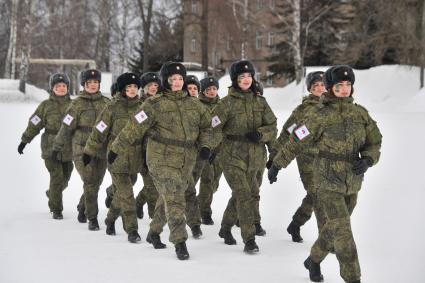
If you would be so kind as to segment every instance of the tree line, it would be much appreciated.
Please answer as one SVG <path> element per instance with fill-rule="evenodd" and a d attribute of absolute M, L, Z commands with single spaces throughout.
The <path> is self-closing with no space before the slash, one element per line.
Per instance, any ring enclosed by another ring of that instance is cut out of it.
<path fill-rule="evenodd" d="M 385 64 L 402 64 L 418 66 L 423 70 L 424 59 L 423 13 L 425 0 L 331 0 L 218 0 L 214 1 L 196 0 L 101 0 L 97 1 L 81 0 L 0 0 L 0 67 L 0 77 L 20 79 L 42 87 L 47 87 L 47 78 L 52 72 L 63 71 L 70 74 L 76 84 L 78 71 L 86 66 L 67 64 L 30 64 L 31 59 L 37 58 L 93 60 L 100 71 L 111 72 L 116 76 L 129 70 L 140 74 L 148 70 L 157 71 L 162 62 L 169 60 L 183 61 L 184 17 L 189 16 L 182 7 L 197 1 L 203 4 L 201 13 L 193 19 L 199 22 L 202 34 L 202 65 L 205 69 L 212 56 L 211 49 L 208 45 L 208 37 L 217 36 L 214 26 L 218 20 L 232 31 L 232 40 L 239 42 L 237 56 L 244 57 L 250 41 L 254 37 L 252 33 L 262 22 L 251 18 L 251 10 L 260 5 L 275 7 L 269 11 L 276 20 L 272 27 L 276 32 L 276 40 L 268 47 L 272 51 L 264 58 L 246 58 L 251 59 L 263 59 L 269 61 L 269 69 L 273 76 L 284 76 L 299 82 L 303 75 L 303 66 L 349 64 L 356 68 L 365 68 Z M 423 71 L 420 78 L 423 87 Z"/>

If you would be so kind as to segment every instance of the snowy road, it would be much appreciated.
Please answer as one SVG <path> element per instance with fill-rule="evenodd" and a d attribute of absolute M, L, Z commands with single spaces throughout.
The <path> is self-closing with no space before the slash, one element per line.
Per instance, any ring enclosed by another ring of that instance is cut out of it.
<path fill-rule="evenodd" d="M 108 173 L 99 194 L 101 231 L 95 232 L 87 231 L 87 224 L 78 224 L 76 206 L 83 184 L 74 170 L 70 185 L 64 194 L 64 221 L 51 220 L 44 191 L 48 188 L 48 174 L 40 157 L 39 137 L 26 147 L 24 155 L 19 156 L 16 149 L 28 118 L 36 107 L 33 103 L 0 104 L 1 157 L 0 172 L 2 181 L 0 215 L 0 282 L 157 282 L 287 282 L 294 283 L 309 282 L 307 272 L 302 265 L 317 234 L 314 218 L 301 231 L 306 242 L 294 245 L 285 230 L 293 213 L 300 203 L 304 193 L 294 164 L 279 173 L 278 182 L 272 186 L 263 180 L 261 209 L 263 226 L 267 231 L 266 237 L 257 237 L 261 253 L 253 256 L 244 255 L 239 229 L 232 230 L 238 242 L 237 246 L 225 246 L 217 235 L 221 216 L 231 191 L 223 179 L 213 201 L 213 218 L 216 223 L 213 227 L 202 226 L 204 237 L 200 240 L 189 239 L 187 244 L 191 257 L 188 262 L 181 262 L 176 259 L 173 246 L 167 241 L 168 227 L 161 237 L 167 243 L 168 249 L 156 251 L 145 240 L 149 223 L 147 219 L 139 220 L 139 230 L 143 243 L 136 245 L 128 243 L 120 221 L 117 224 L 117 236 L 106 236 L 103 221 L 107 213 L 104 206 L 105 188 L 111 183 Z M 423 240 L 425 229 L 424 213 L 425 185 L 423 161 L 425 157 L 425 135 L 422 128 L 425 123 L 425 113 L 390 113 L 370 113 L 378 122 L 384 137 L 381 162 L 367 172 L 364 185 L 352 218 L 354 234 L 358 247 L 364 282 L 375 282 L 396 283 L 403 282 L 416 283 L 425 282 L 423 277 L 425 246 Z M 330 255 L 321 266 L 326 282 L 342 282 L 335 256 Z M 289 112 L 277 112 L 281 124 Z M 142 184 L 138 181 L 134 191 L 141 189 Z"/>

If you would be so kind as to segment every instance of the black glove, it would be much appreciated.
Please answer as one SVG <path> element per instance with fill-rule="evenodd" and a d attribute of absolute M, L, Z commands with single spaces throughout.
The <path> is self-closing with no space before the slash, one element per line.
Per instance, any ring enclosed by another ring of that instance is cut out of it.
<path fill-rule="evenodd" d="M 110 151 L 109 152 L 107 157 L 108 161 L 109 164 L 113 164 L 118 155 L 118 154 L 114 152 L 112 150 Z"/>
<path fill-rule="evenodd" d="M 213 163 L 215 159 L 217 154 L 214 152 L 212 153 L 211 154 L 208 160 L 210 165 L 211 164 Z"/>
<path fill-rule="evenodd" d="M 83 162 L 84 166 L 86 166 L 91 162 L 92 158 L 93 157 L 87 154 L 85 152 L 82 157 Z"/>
<path fill-rule="evenodd" d="M 373 162 L 371 158 L 369 157 L 366 157 L 362 158 L 353 162 L 353 167 L 352 169 L 355 175 L 361 175 L 365 173 L 368 169 L 368 168 L 372 166 Z"/>
<path fill-rule="evenodd" d="M 18 152 L 19 154 L 23 154 L 23 151 L 26 145 L 26 143 L 22 142 L 21 142 L 18 147 Z"/>
<path fill-rule="evenodd" d="M 249 132 L 245 134 L 245 137 L 249 139 L 251 141 L 255 143 L 259 142 L 260 141 L 262 137 L 262 133 L 258 131 L 251 131 L 253 132 Z"/>
<path fill-rule="evenodd" d="M 56 150 L 54 150 L 53 149 L 52 154 L 51 156 L 53 160 L 59 160 L 59 154 L 60 152 Z"/>
<path fill-rule="evenodd" d="M 273 164 L 273 160 L 269 159 L 266 164 L 266 168 L 269 169 L 270 169 Z"/>
<path fill-rule="evenodd" d="M 199 153 L 199 156 L 201 160 L 208 160 L 210 156 L 211 152 L 211 150 L 210 149 L 206 147 L 202 147 Z"/>
<path fill-rule="evenodd" d="M 277 177 L 278 173 L 280 170 L 281 169 L 274 165 L 272 165 L 268 171 L 268 178 L 270 182 L 270 184 L 271 184 L 277 181 Z"/>

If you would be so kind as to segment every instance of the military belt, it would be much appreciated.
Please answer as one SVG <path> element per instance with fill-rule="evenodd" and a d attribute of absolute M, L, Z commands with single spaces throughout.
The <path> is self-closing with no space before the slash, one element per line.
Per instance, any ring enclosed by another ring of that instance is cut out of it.
<path fill-rule="evenodd" d="M 143 140 L 139 140 L 141 139 L 137 140 L 134 144 L 133 142 L 133 145 L 141 145 L 143 144 Z M 110 140 L 114 141 L 117 137 L 116 135 L 112 135 L 111 133 L 109 140 Z"/>
<path fill-rule="evenodd" d="M 59 130 L 48 129 L 46 128 L 44 132 L 51 135 L 57 135 L 58 131 Z"/>
<path fill-rule="evenodd" d="M 253 142 L 244 136 L 240 135 L 226 135 L 226 138 L 229 140 L 234 141 L 247 142 L 251 143 Z"/>
<path fill-rule="evenodd" d="M 195 141 L 183 141 L 170 139 L 158 136 L 151 136 L 152 140 L 168 145 L 171 145 L 186 148 L 190 148 L 194 146 L 195 146 Z"/>
<path fill-rule="evenodd" d="M 334 161 L 352 162 L 358 158 L 359 157 L 354 154 L 350 155 L 339 154 L 333 153 L 326 151 L 319 151 L 318 155 L 319 157 L 328 159 Z"/>
<path fill-rule="evenodd" d="M 93 127 L 85 126 L 79 126 L 78 125 L 77 130 L 83 131 L 81 132 L 91 133 Z"/>

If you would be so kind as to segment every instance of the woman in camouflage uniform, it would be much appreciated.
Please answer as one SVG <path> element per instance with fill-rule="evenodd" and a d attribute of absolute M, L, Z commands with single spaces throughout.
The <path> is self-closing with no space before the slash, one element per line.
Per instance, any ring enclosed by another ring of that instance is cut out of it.
<path fill-rule="evenodd" d="M 218 131 L 223 133 L 214 137 L 222 136 L 223 140 L 220 155 L 220 160 L 224 175 L 232 191 L 232 200 L 236 200 L 236 204 L 229 202 L 223 217 L 219 236 L 223 238 L 226 244 L 237 244 L 231 233 L 231 229 L 238 216 L 240 224 L 242 237 L 245 244 L 244 251 L 251 254 L 260 251 L 255 241 L 256 228 L 255 221 L 257 203 L 255 196 L 259 196 L 259 191 L 266 162 L 266 149 L 265 144 L 274 140 L 277 134 L 276 117 L 264 97 L 259 94 L 255 86 L 255 70 L 253 65 L 250 61 L 242 60 L 232 64 L 230 70 L 232 82 L 228 95 L 219 101 L 213 112 L 212 125 L 214 132 Z"/>
<path fill-rule="evenodd" d="M 50 182 L 49 189 L 46 193 L 49 200 L 48 204 L 54 219 L 63 219 L 62 210 L 63 210 L 62 197 L 62 193 L 68 185 L 73 169 L 71 144 L 70 140 L 65 143 L 61 154 L 53 154 L 53 144 L 55 135 L 58 133 L 61 123 L 71 102 L 69 91 L 70 80 L 66 74 L 56 73 L 50 77 L 49 84 L 49 91 L 50 95 L 49 99 L 43 101 L 37 108 L 35 112 L 30 119 L 27 127 L 21 138 L 21 142 L 18 147 L 19 154 L 22 154 L 26 144 L 30 143 L 39 133 L 44 127 L 44 132 L 41 138 L 41 143 L 42 157 L 49 172 L 50 176 Z"/>
<path fill-rule="evenodd" d="M 200 178 L 200 182 L 198 198 L 202 220 L 202 223 L 206 225 L 213 225 L 211 205 L 213 199 L 213 195 L 217 190 L 220 178 L 222 174 L 222 170 L 217 158 L 216 157 L 218 153 L 218 147 L 213 152 L 211 157 L 203 166 Z M 206 77 L 200 81 L 201 85 L 201 92 L 198 98 L 212 113 L 220 98 L 218 95 L 219 84 L 218 80 L 213 77 Z"/>
<path fill-rule="evenodd" d="M 161 96 L 156 96 L 149 99 L 143 104 L 137 113 L 120 133 L 114 142 L 108 156 L 108 162 L 113 163 L 118 156 L 125 153 L 128 148 L 138 140 L 143 138 L 148 133 L 154 133 L 148 138 L 147 151 L 147 163 L 149 170 L 159 194 L 158 200 L 156 205 L 154 218 L 151 222 L 147 240 L 157 248 L 164 248 L 164 244 L 160 243 L 159 235 L 167 222 L 170 229 L 170 241 L 174 244 L 177 257 L 181 260 L 189 259 L 189 255 L 186 245 L 187 235 L 185 213 L 186 206 L 185 195 L 198 152 L 196 145 L 201 145 L 200 155 L 206 160 L 210 156 L 211 140 L 211 115 L 200 103 L 197 99 L 189 96 L 183 89 L 186 70 L 182 63 L 168 62 L 163 65 L 160 71 L 163 85 L 165 90 Z"/>
<path fill-rule="evenodd" d="M 136 205 L 133 192 L 133 186 L 137 180 L 137 175 L 140 171 L 143 163 L 142 156 L 142 140 L 137 141 L 127 149 L 126 154 L 121 155 L 114 163 L 108 165 L 108 170 L 110 171 L 115 189 L 116 189 L 105 223 L 107 227 L 105 232 L 109 235 L 115 235 L 115 221 L 121 214 L 124 230 L 128 233 L 128 242 L 135 243 L 141 240 L 138 232 L 138 224 L 136 214 Z M 84 149 L 84 154 L 83 158 L 85 165 L 89 164 L 92 159 L 105 144 L 110 148 L 112 143 L 136 111 L 140 106 L 140 99 L 138 95 L 138 90 L 141 84 L 138 76 L 132 73 L 124 73 L 117 78 L 117 87 L 118 91 L 111 102 L 107 105 L 100 115 Z"/>
<path fill-rule="evenodd" d="M 97 152 L 90 165 L 85 167 L 82 158 L 84 149 L 86 142 L 99 115 L 109 101 L 109 99 L 101 94 L 100 90 L 101 74 L 98 70 L 89 69 L 81 72 L 81 85 L 85 88 L 73 101 L 67 110 L 60 129 L 55 139 L 54 146 L 54 152 L 61 153 L 65 150 L 65 145 L 72 139 L 72 155 L 75 166 L 83 182 L 84 192 L 77 207 L 79 213 L 77 218 L 80 223 L 85 223 L 89 219 L 88 229 L 92 231 L 100 230 L 97 218 L 98 212 L 98 192 L 106 171 L 106 146 Z"/>
<path fill-rule="evenodd" d="M 149 134 L 144 139 L 143 144 L 142 157 L 143 155 L 144 162 L 141 173 L 143 180 L 143 188 L 139 193 L 136 198 L 136 212 L 139 219 L 143 218 L 143 207 L 146 202 L 148 206 L 148 216 L 153 219 L 155 207 L 158 196 L 158 194 L 151 176 L 150 176 L 148 168 L 146 162 L 146 153 Z M 153 72 L 147 72 L 141 76 L 142 102 L 146 101 L 150 97 L 158 95 L 161 89 L 161 82 L 158 75 Z"/>
<path fill-rule="evenodd" d="M 286 168 L 293 159 L 308 148 L 312 147 L 318 150 L 314 160 L 313 180 L 314 178 L 313 203 L 315 213 L 319 223 L 324 223 L 319 232 L 318 238 L 311 249 L 310 256 L 305 260 L 304 265 L 309 271 L 310 281 L 319 282 L 323 281 L 323 276 L 320 269 L 320 264 L 330 252 L 335 252 L 340 266 L 340 273 L 345 282 L 354 283 L 360 283 L 360 267 L 356 247 L 353 236 L 350 217 L 355 207 L 365 172 L 379 161 L 382 136 L 375 122 L 370 116 L 367 110 L 361 106 L 354 103 L 352 96 L 355 77 L 352 68 L 348 66 L 334 66 L 326 71 L 325 76 L 326 93 L 323 101 L 307 111 L 292 132 L 287 142 L 281 146 L 268 173 L 270 183 L 276 182 L 279 168 Z"/>
<path fill-rule="evenodd" d="M 272 161 L 276 154 L 278 149 L 287 142 L 293 129 L 296 127 L 298 122 L 309 109 L 320 103 L 320 98 L 326 90 L 324 83 L 324 72 L 320 71 L 316 71 L 308 74 L 306 78 L 306 84 L 309 95 L 302 99 L 302 103 L 295 108 L 290 116 L 284 124 L 283 128 L 270 153 L 267 167 L 268 169 L 272 166 Z M 313 200 L 312 191 L 314 187 L 313 178 L 313 163 L 315 152 L 314 148 L 310 148 L 306 150 L 296 158 L 299 172 L 303 185 L 307 193 L 303 200 L 301 205 L 294 214 L 291 222 L 287 228 L 287 232 L 292 235 L 292 242 L 302 242 L 303 240 L 300 233 L 300 227 L 304 225 L 311 217 L 313 210 Z"/>

